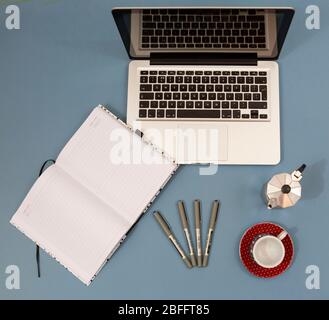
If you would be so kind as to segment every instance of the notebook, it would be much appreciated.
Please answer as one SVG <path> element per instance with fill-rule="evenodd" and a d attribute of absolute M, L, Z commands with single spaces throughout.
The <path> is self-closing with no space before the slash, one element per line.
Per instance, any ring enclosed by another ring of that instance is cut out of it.
<path fill-rule="evenodd" d="M 178 168 L 176 164 L 102 106 L 97 106 L 59 154 L 55 164 L 51 165 L 37 180 L 12 218 L 10 222 L 17 228 L 71 272 L 88 286 L 99 271 L 125 238 L 127 233 L 149 206 Z"/>

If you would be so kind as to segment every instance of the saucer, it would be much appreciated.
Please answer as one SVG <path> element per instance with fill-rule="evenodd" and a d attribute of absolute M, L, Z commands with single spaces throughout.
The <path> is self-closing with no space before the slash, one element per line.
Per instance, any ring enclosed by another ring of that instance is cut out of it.
<path fill-rule="evenodd" d="M 288 234 L 282 241 L 285 248 L 285 255 L 283 261 L 277 266 L 273 268 L 265 268 L 257 264 L 254 260 L 251 253 L 251 247 L 254 240 L 258 237 L 263 234 L 267 234 L 277 236 L 284 230 L 281 226 L 268 222 L 264 222 L 255 225 L 246 230 L 240 242 L 240 246 L 239 248 L 241 261 L 248 271 L 257 277 L 264 278 L 270 278 L 275 277 L 281 274 L 287 270 L 290 266 L 293 260 L 294 252 L 293 242 L 291 236 Z"/>

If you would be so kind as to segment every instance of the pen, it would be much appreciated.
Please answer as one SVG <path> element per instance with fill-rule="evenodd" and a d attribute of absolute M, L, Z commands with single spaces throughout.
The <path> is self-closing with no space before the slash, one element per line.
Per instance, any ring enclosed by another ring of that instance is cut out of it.
<path fill-rule="evenodd" d="M 194 206 L 195 226 L 196 239 L 197 249 L 197 263 L 200 268 L 202 265 L 202 251 L 201 232 L 201 217 L 200 206 L 200 202 L 199 200 L 195 200 L 194 202 Z"/>
<path fill-rule="evenodd" d="M 178 201 L 178 208 L 181 221 L 183 229 L 187 242 L 189 250 L 191 260 L 193 268 L 195 265 L 196 267 L 196 261 L 193 248 L 189 226 L 188 220 L 185 209 L 184 202 L 182 201 Z"/>
<path fill-rule="evenodd" d="M 218 200 L 214 200 L 213 203 L 212 210 L 209 222 L 208 234 L 205 251 L 204 254 L 203 263 L 203 267 L 206 267 L 208 264 L 209 255 L 212 242 L 213 233 L 215 229 L 217 219 L 220 203 Z"/>
<path fill-rule="evenodd" d="M 188 268 L 190 268 L 192 267 L 191 263 L 187 257 L 185 253 L 177 241 L 172 232 L 168 224 L 160 213 L 160 212 L 155 211 L 157 212 L 154 212 L 154 216 L 157 221 L 169 239 L 173 244 L 176 249 L 180 255 L 182 259 Z"/>

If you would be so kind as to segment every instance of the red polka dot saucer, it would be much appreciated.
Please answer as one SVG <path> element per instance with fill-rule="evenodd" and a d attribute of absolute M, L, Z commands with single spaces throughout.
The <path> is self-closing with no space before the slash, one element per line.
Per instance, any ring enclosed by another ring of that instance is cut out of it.
<path fill-rule="evenodd" d="M 282 262 L 277 266 L 273 268 L 265 268 L 261 266 L 256 263 L 252 256 L 251 249 L 253 244 L 255 240 L 262 235 L 266 234 L 270 235 L 277 236 L 284 230 L 281 226 L 270 222 L 264 222 L 255 225 L 247 229 L 241 239 L 239 248 L 241 261 L 248 271 L 257 277 L 264 278 L 270 278 L 275 277 L 281 274 L 287 270 L 290 266 L 293 260 L 294 252 L 293 242 L 291 236 L 288 234 L 282 241 L 285 248 L 285 255 Z"/>

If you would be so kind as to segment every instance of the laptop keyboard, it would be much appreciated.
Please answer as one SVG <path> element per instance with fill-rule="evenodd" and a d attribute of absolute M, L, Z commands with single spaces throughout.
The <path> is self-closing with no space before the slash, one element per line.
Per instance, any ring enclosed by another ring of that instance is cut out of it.
<path fill-rule="evenodd" d="M 146 9 L 142 11 L 142 26 L 141 49 L 156 49 L 207 48 L 216 49 L 220 48 L 227 49 L 266 49 L 265 26 L 265 16 L 263 10 L 215 9 L 208 10 L 178 9 Z"/>
<path fill-rule="evenodd" d="M 228 121 L 269 121 L 268 98 L 267 71 L 217 71 L 195 70 L 160 70 L 140 69 L 139 74 L 139 119 L 163 120 L 182 119 L 206 119 Z"/>

